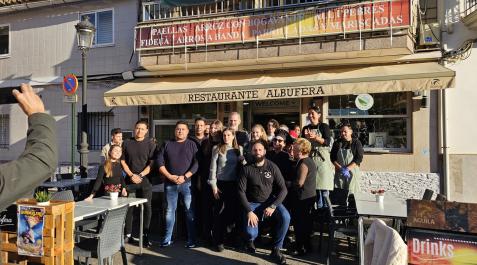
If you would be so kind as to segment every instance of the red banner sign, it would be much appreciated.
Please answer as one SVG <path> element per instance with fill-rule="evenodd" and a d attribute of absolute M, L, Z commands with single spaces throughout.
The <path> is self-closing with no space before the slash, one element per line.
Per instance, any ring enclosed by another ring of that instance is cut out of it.
<path fill-rule="evenodd" d="M 319 8 L 311 10 L 304 10 L 300 12 L 276 13 L 263 15 L 235 17 L 220 19 L 162 25 L 136 27 L 136 50 L 147 49 L 211 45 L 229 43 L 257 42 L 263 40 L 287 39 L 334 34 L 345 34 L 353 32 L 362 32 L 409 26 L 410 22 L 409 0 L 397 0 L 393 1 L 372 2 L 326 8 Z"/>

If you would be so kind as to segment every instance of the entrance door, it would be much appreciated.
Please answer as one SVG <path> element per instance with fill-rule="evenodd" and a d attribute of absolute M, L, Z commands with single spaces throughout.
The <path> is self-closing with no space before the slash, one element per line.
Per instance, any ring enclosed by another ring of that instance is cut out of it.
<path fill-rule="evenodd" d="M 278 121 L 280 125 L 281 124 L 286 124 L 290 129 L 292 125 L 297 124 L 301 124 L 299 123 L 300 113 L 298 112 L 289 112 L 285 113 L 270 113 L 254 114 L 253 117 L 253 124 L 261 124 L 266 130 L 267 126 L 267 124 L 270 119 L 274 119 Z"/>

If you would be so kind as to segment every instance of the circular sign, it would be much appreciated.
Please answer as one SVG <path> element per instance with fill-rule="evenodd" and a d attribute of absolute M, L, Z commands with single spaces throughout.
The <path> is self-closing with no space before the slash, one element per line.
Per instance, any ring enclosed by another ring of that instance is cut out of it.
<path fill-rule="evenodd" d="M 363 110 L 368 110 L 373 106 L 374 102 L 374 101 L 373 97 L 369 94 L 360 94 L 356 97 L 355 102 L 355 104 L 358 109 Z"/>
<path fill-rule="evenodd" d="M 73 74 L 69 74 L 65 76 L 64 75 L 63 84 L 63 89 L 65 94 L 69 96 L 73 95 L 75 94 L 78 87 L 78 82 L 77 77 Z"/>

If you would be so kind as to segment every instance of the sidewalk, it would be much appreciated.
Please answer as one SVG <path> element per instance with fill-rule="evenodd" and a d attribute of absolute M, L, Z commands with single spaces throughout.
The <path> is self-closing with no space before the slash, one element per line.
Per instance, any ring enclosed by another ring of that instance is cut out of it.
<path fill-rule="evenodd" d="M 128 263 L 140 265 L 151 264 L 192 264 L 196 265 L 225 264 L 274 264 L 269 257 L 270 250 L 261 248 L 257 248 L 257 252 L 253 254 L 244 253 L 239 251 L 227 249 L 223 252 L 219 253 L 212 250 L 206 247 L 200 247 L 193 249 L 185 249 L 183 240 L 175 243 L 170 247 L 166 248 L 160 248 L 156 245 L 149 249 L 144 249 L 144 255 L 139 255 L 139 248 L 134 245 L 127 244 L 126 247 L 128 254 Z M 339 256 L 334 255 L 333 261 L 332 265 L 350 265 L 358 263 L 355 256 L 356 250 L 355 245 L 351 249 L 351 254 L 346 245 L 340 241 L 335 244 L 335 251 L 338 250 Z M 325 256 L 318 254 L 316 242 L 313 242 L 314 246 L 314 252 L 302 257 L 297 258 L 287 255 L 287 264 L 295 265 L 302 264 L 326 264 Z M 118 252 L 114 257 L 114 264 L 122 264 L 121 256 Z M 323 245 L 323 252 L 326 252 L 326 245 Z M 313 241 L 317 241 L 317 236 Z M 95 259 L 93 264 L 97 264 Z"/>

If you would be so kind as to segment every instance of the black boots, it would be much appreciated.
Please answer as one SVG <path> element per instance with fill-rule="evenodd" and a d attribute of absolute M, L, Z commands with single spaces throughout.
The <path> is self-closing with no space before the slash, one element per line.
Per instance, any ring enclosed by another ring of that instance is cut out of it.
<path fill-rule="evenodd" d="M 286 264 L 286 259 L 284 255 L 285 254 L 282 254 L 280 249 L 278 248 L 273 248 L 271 253 L 270 255 L 274 260 L 276 263 L 281 265 Z"/>

